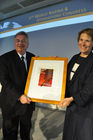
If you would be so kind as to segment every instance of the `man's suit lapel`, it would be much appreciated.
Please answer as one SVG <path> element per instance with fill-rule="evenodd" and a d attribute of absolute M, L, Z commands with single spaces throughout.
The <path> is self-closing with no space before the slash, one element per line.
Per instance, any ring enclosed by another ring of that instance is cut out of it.
<path fill-rule="evenodd" d="M 20 66 L 21 60 L 19 56 L 15 50 L 14 53 L 14 60 L 16 65 Z"/>
<path fill-rule="evenodd" d="M 25 70 L 23 63 L 22 65 L 22 63 L 20 58 L 16 51 L 15 50 L 14 57 L 15 65 L 19 72 L 22 77 L 24 77 L 25 80 L 27 76 L 26 68 Z"/>

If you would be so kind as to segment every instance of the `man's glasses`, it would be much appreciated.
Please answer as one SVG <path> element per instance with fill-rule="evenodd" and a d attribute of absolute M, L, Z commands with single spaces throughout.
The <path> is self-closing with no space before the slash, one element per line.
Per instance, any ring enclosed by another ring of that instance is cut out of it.
<path fill-rule="evenodd" d="M 26 39 L 22 40 L 16 39 L 16 41 L 15 39 L 16 43 L 27 43 L 27 40 Z"/>

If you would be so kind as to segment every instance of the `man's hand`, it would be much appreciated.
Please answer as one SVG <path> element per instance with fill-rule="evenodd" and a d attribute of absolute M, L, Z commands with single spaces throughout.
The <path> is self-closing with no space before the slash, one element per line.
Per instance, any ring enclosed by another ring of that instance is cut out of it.
<path fill-rule="evenodd" d="M 31 101 L 30 98 L 23 94 L 22 96 L 21 94 L 21 98 L 20 96 L 19 101 L 23 104 L 30 104 Z"/>

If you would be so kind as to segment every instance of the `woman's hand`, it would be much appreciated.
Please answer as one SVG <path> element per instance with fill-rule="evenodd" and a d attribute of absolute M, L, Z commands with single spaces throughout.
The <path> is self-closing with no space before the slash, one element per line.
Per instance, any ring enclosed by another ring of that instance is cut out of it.
<path fill-rule="evenodd" d="M 59 106 L 64 107 L 69 106 L 72 101 L 74 100 L 73 97 L 68 97 L 70 98 L 66 98 L 62 100 L 59 104 Z"/>

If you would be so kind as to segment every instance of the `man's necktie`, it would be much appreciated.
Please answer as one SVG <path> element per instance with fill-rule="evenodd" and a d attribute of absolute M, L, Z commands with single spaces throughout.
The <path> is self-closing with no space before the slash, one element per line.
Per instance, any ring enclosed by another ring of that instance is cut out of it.
<path fill-rule="evenodd" d="M 23 66 L 23 67 L 25 70 L 26 72 L 26 66 L 24 60 L 24 56 L 21 57 L 21 62 Z"/>
<path fill-rule="evenodd" d="M 23 70 L 21 70 L 23 77 L 23 78 L 25 81 L 26 83 L 27 76 L 26 65 L 25 66 L 24 56 L 22 56 L 21 59 L 21 69 Z"/>

